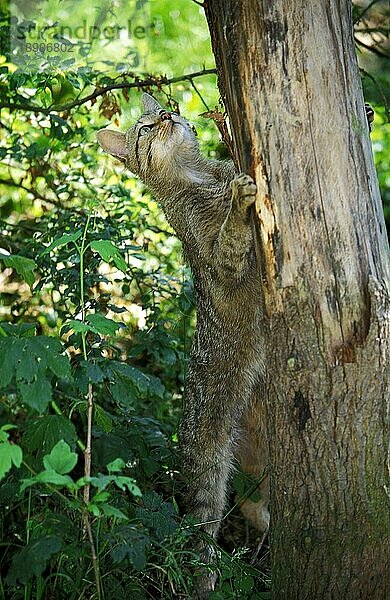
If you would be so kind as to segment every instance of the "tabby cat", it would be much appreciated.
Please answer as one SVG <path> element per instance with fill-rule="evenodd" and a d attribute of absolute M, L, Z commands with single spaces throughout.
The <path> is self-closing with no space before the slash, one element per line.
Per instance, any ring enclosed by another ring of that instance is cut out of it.
<path fill-rule="evenodd" d="M 236 175 L 233 163 L 205 159 L 201 156 L 195 132 L 189 123 L 177 113 L 165 111 L 151 95 L 142 94 L 143 114 L 126 133 L 105 129 L 98 132 L 98 140 L 103 149 L 119 159 L 146 184 L 160 202 L 167 219 L 181 240 L 193 274 L 197 311 L 197 325 L 192 346 L 185 390 L 184 410 L 179 433 L 188 508 L 202 525 L 203 530 L 215 539 L 225 510 L 229 478 L 236 460 L 240 461 L 243 469 L 257 477 L 263 472 L 267 459 L 264 437 L 261 432 L 261 401 L 259 394 L 264 368 L 264 349 L 261 299 L 261 275 L 257 262 L 250 214 L 255 200 L 256 187 L 249 175 Z M 241 509 L 260 530 L 266 530 L 269 520 L 267 483 L 261 483 L 262 500 L 256 505 L 248 499 Z M 209 590 L 213 588 L 214 577 L 203 577 L 196 597 L 206 597 Z M 203 560 L 211 560 L 213 546 L 208 544 L 203 550 Z"/>

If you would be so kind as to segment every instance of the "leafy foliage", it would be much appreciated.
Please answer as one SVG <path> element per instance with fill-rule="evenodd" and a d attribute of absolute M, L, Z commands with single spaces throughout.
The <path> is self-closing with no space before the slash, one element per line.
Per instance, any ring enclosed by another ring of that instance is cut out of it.
<path fill-rule="evenodd" d="M 12 425 L 4 425 L 0 431 L 0 480 L 7 474 L 14 464 L 18 469 L 21 465 L 23 455 L 22 450 L 19 446 L 15 444 L 11 444 L 8 439 L 9 437 L 7 430 L 14 428 Z"/>
<path fill-rule="evenodd" d="M 53 536 L 45 536 L 32 541 L 23 548 L 19 553 L 14 555 L 11 567 L 8 574 L 7 581 L 12 587 L 18 583 L 25 584 L 35 576 L 39 576 L 43 572 L 52 556 L 59 552 L 62 544 L 60 538 Z"/>
<path fill-rule="evenodd" d="M 113 160 L 99 153 L 94 133 L 109 122 L 125 127 L 139 116 L 139 89 L 152 90 L 160 100 L 175 108 L 178 100 L 195 121 L 204 152 L 218 157 L 222 152 L 210 123 L 196 115 L 218 104 L 209 37 L 201 9 L 196 3 L 180 0 L 174 4 L 155 0 L 149 7 L 147 2 L 132 3 L 134 32 L 140 9 L 147 11 L 148 37 L 134 47 L 134 40 L 122 45 L 101 35 L 93 39 L 52 38 L 66 45 L 64 51 L 48 56 L 38 47 L 34 55 L 22 50 L 32 43 L 36 21 L 0 9 L 0 35 L 5 54 L 0 57 L 0 125 L 7 134 L 0 139 L 0 219 L 1 223 L 0 276 L 0 514 L 1 520 L 0 587 L 6 598 L 114 598 L 189 597 L 198 557 L 194 551 L 197 530 L 180 516 L 180 483 L 176 431 L 194 317 L 192 283 L 175 237 L 148 192 Z M 241 549 L 231 548 L 225 534 L 226 551 L 217 548 L 217 567 L 222 575 L 212 598 L 267 598 L 266 555 L 252 566 L 244 534 Z M 382 194 L 388 204 L 388 127 L 385 123 L 386 104 L 372 78 L 383 71 L 378 61 L 364 80 L 368 101 L 375 103 L 378 126 L 373 134 Z M 120 23 L 129 7 L 119 3 L 116 11 L 99 12 L 101 31 Z M 59 3 L 54 1 L 44 8 L 48 30 L 55 35 Z M 256 496 L 256 484 L 237 475 L 234 484 L 238 494 Z M 370 26 L 371 13 L 355 7 L 355 23 Z M 96 7 L 87 0 L 79 4 L 76 20 Z"/>
<path fill-rule="evenodd" d="M 17 325 L 5 324 L 1 327 L 5 335 L 0 341 L 0 387 L 6 388 L 11 384 L 17 389 L 23 402 L 32 408 L 40 412 L 45 410 L 52 397 L 51 381 L 53 377 L 60 379 L 67 379 L 71 378 L 69 359 L 61 353 L 64 351 L 58 338 L 43 336 L 30 337 L 32 329 L 27 329 L 28 334 L 26 338 L 26 329 L 21 329 Z"/>

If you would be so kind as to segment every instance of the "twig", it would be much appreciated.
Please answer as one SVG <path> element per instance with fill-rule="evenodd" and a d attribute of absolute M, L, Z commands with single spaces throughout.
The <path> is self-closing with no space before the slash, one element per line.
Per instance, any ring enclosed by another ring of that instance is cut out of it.
<path fill-rule="evenodd" d="M 48 199 L 43 196 L 33 188 L 29 188 L 20 183 L 16 182 L 11 179 L 0 179 L 0 185 L 5 185 L 7 186 L 19 188 L 31 194 L 36 198 L 48 203 L 57 205 L 55 201 L 51 200 Z"/>
<path fill-rule="evenodd" d="M 94 542 L 93 535 L 88 513 L 84 514 L 84 526 L 87 533 L 91 548 L 92 561 L 93 565 L 95 580 L 97 594 L 98 600 L 101 600 L 102 597 L 101 592 L 100 579 L 98 559 Z"/>
<path fill-rule="evenodd" d="M 370 45 L 365 43 L 358 39 L 355 34 L 355 42 L 367 50 L 370 51 L 383 58 L 389 59 L 390 55 L 387 54 L 379 50 L 378 49 L 378 48 L 374 46 L 370 46 Z"/>
<path fill-rule="evenodd" d="M 253 555 L 251 560 L 251 564 L 254 564 L 256 561 L 261 549 L 262 549 L 263 546 L 266 538 L 269 532 L 269 525 L 266 530 L 264 532 L 261 540 L 256 550 Z"/>
<path fill-rule="evenodd" d="M 198 96 L 205 107 L 208 112 L 210 110 L 207 104 L 199 91 L 196 86 L 194 82 L 191 79 L 191 87 L 193 88 L 195 92 Z"/>
<path fill-rule="evenodd" d="M 220 133 L 222 139 L 227 148 L 230 156 L 238 169 L 238 160 L 235 155 L 235 151 L 232 138 L 231 138 L 224 114 L 223 114 L 216 110 L 203 113 L 199 116 L 212 119 L 215 123 Z"/>
<path fill-rule="evenodd" d="M 86 482 L 83 489 L 83 499 L 86 506 L 90 503 L 90 485 L 89 481 L 91 476 L 92 438 L 93 406 L 93 387 L 91 382 L 88 383 L 87 404 L 87 437 L 84 455 L 84 475 Z M 96 551 L 90 519 L 90 516 L 86 508 L 83 517 L 84 534 L 87 533 L 90 544 L 92 561 L 94 572 L 96 589 L 98 600 L 102 600 L 98 557 Z M 84 276 L 84 255 L 86 248 L 86 240 L 89 224 L 91 218 L 91 214 L 89 211 L 83 233 L 81 244 L 79 248 L 74 241 L 80 257 L 80 300 L 82 316 L 82 322 L 85 322 L 85 307 Z M 85 336 L 85 332 L 81 332 L 84 360 L 87 361 L 87 350 Z"/>
<path fill-rule="evenodd" d="M 370 79 L 378 91 L 381 97 L 382 102 L 385 109 L 385 113 L 388 120 L 390 120 L 389 108 L 386 96 L 384 91 L 382 87 L 375 77 L 363 69 L 361 67 L 360 70 L 361 74 Z"/>
<path fill-rule="evenodd" d="M 84 469 L 84 474 L 85 478 L 89 479 L 91 475 L 91 466 L 92 444 L 92 427 L 93 405 L 93 392 L 92 385 L 90 382 L 88 385 L 88 393 L 87 397 L 88 401 L 87 406 L 87 438 L 86 445 L 84 453 L 85 460 Z M 90 499 L 90 483 L 84 484 L 83 497 L 85 504 L 88 504 Z"/>
<path fill-rule="evenodd" d="M 84 486 L 83 495 L 84 503 L 88 505 L 90 498 L 90 484 L 88 481 L 91 476 L 92 437 L 93 398 L 93 390 L 92 383 L 88 383 L 88 393 L 87 397 L 88 401 L 87 416 L 87 439 L 84 454 L 84 476 L 87 481 Z M 99 566 L 90 520 L 90 515 L 86 511 L 83 518 L 84 529 L 87 533 L 91 549 L 91 555 L 94 572 L 96 589 L 98 600 L 101 600 L 101 592 Z"/>
<path fill-rule="evenodd" d="M 363 17 L 372 7 L 374 5 L 380 1 L 381 0 L 372 0 L 362 11 L 357 17 L 357 18 L 354 22 L 354 24 L 358 23 Z"/>
<path fill-rule="evenodd" d="M 388 36 L 390 32 L 390 28 L 382 27 L 371 27 L 373 28 L 366 27 L 368 28 L 360 29 L 356 29 L 354 30 L 355 34 L 357 33 L 366 34 L 377 33 L 382 34 L 382 35 L 387 37 Z"/>
<path fill-rule="evenodd" d="M 192 82 L 193 79 L 202 76 L 216 73 L 216 69 L 202 69 L 204 70 L 170 79 L 164 76 L 156 77 L 150 77 L 144 80 L 109 85 L 101 88 L 97 87 L 94 92 L 83 98 L 62 105 L 45 108 L 30 104 L 12 103 L 1 104 L 0 107 L 7 108 L 11 110 L 22 110 L 49 115 L 52 113 L 59 113 L 68 111 L 87 102 L 91 101 L 111 91 L 119 89 L 142 88 L 147 88 L 153 86 L 169 85 L 175 83 L 186 81 Z"/>
<path fill-rule="evenodd" d="M 42 195 L 33 187 L 29 188 L 26 186 L 11 179 L 7 180 L 3 179 L 0 179 L 0 185 L 4 185 L 21 189 L 33 195 L 36 200 L 40 200 L 46 204 L 62 209 L 65 207 L 60 199 L 48 198 Z M 82 215 L 84 214 L 84 211 L 72 207 L 72 212 Z M 76 197 L 72 196 L 65 201 L 70 202 Z"/>

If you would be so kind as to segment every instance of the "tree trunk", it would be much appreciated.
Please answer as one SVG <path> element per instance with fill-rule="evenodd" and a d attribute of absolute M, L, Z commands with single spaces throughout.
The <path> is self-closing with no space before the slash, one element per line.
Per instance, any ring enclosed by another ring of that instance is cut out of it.
<path fill-rule="evenodd" d="M 387 239 L 368 131 L 352 33 L 351 7 L 348 2 L 315 0 L 206 0 L 205 4 L 219 76 L 219 84 L 231 124 L 233 140 L 241 170 L 253 175 L 258 186 L 259 253 L 264 267 L 264 304 L 268 343 L 266 415 L 270 455 L 272 588 L 274 599 L 385 600 L 390 592 L 389 545 L 389 484 L 386 464 L 388 440 L 389 366 L 389 256 Z"/>

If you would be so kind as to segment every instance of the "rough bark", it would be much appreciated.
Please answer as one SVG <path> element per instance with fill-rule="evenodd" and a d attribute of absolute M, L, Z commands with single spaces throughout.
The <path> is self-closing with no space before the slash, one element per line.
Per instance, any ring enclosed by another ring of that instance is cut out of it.
<path fill-rule="evenodd" d="M 220 90 L 226 105 L 240 168 L 254 176 L 258 186 L 259 253 L 264 271 L 264 296 L 268 333 L 267 388 L 266 407 L 271 479 L 271 540 L 273 595 L 277 600 L 288 599 L 386 600 L 390 591 L 389 548 L 389 484 L 387 466 L 390 354 L 389 251 L 354 48 L 350 4 L 340 0 L 240 0 L 207 0 L 205 4 L 218 69 Z"/>

